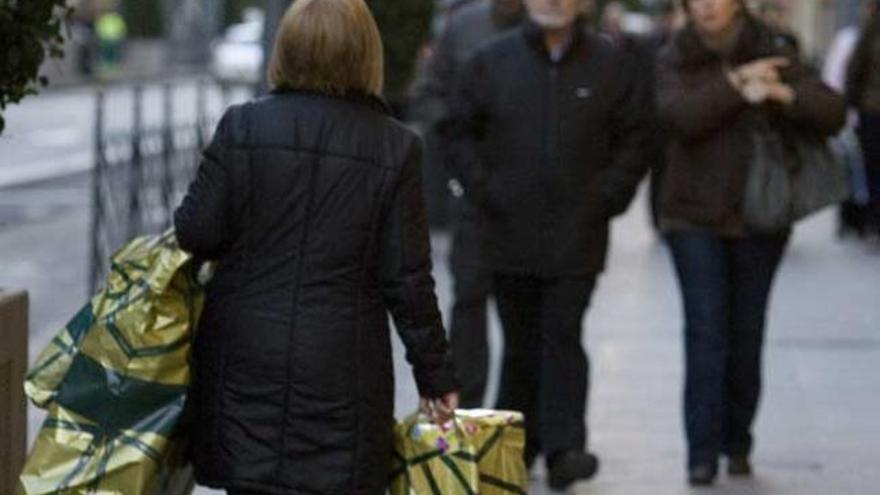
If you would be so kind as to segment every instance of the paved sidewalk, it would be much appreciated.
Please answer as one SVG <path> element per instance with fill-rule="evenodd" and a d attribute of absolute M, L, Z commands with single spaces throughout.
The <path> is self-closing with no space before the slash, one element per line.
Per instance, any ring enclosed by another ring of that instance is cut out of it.
<path fill-rule="evenodd" d="M 878 493 L 879 474 L 875 466 L 880 453 L 880 423 L 876 422 L 880 390 L 877 378 L 880 356 L 880 253 L 857 244 L 831 242 L 833 219 L 827 214 L 799 227 L 779 277 L 771 309 L 766 356 L 765 393 L 756 433 L 756 480 L 735 482 L 721 477 L 718 487 L 704 492 L 735 495 L 833 495 Z M 602 474 L 593 482 L 575 487 L 572 493 L 602 495 L 673 495 L 702 492 L 688 489 L 684 482 L 680 392 L 683 369 L 680 302 L 667 252 L 645 228 L 638 208 L 615 228 L 613 257 L 587 321 L 587 339 L 594 359 L 593 392 L 591 403 L 592 448 L 604 459 Z M 547 493 L 536 484 L 531 493 Z"/>
<path fill-rule="evenodd" d="M 735 481 L 721 476 L 715 489 L 693 490 L 685 484 L 680 392 L 683 371 L 682 360 L 680 301 L 668 255 L 649 228 L 640 203 L 616 225 L 609 269 L 603 277 L 586 322 L 586 339 L 593 359 L 592 393 L 590 407 L 591 446 L 602 458 L 601 474 L 592 482 L 576 485 L 569 493 L 579 495 L 676 495 L 710 493 L 714 495 L 867 495 L 880 492 L 880 472 L 875 465 L 880 456 L 880 380 L 880 253 L 857 243 L 833 241 L 833 215 L 826 214 L 799 227 L 778 280 L 771 311 L 766 358 L 765 395 L 756 431 L 755 480 Z M 399 416 L 415 408 L 414 386 L 396 348 L 398 383 L 397 406 Z M 448 238 L 435 237 L 436 271 L 440 298 L 445 310 L 449 300 L 450 282 L 445 261 Z M 543 469 L 537 468 L 529 493 L 539 495 L 553 493 L 545 487 Z M 492 332 L 496 351 L 501 344 L 497 319 Z M 199 489 L 198 495 L 220 493 Z"/>
<path fill-rule="evenodd" d="M 717 487 L 710 490 L 690 490 L 684 482 L 680 395 L 682 368 L 680 303 L 667 254 L 647 227 L 641 204 L 615 226 L 613 253 L 608 272 L 602 279 L 586 324 L 588 342 L 593 361 L 593 392 L 590 406 L 591 446 L 603 459 L 602 471 L 595 481 L 575 486 L 569 493 L 599 495 L 676 495 L 703 492 L 722 495 L 867 495 L 878 493 L 880 474 L 875 461 L 880 458 L 880 381 L 880 253 L 857 243 L 832 241 L 833 223 L 829 214 L 800 226 L 781 272 L 772 306 L 766 361 L 766 392 L 757 429 L 756 478 L 751 481 L 731 481 L 722 476 Z M 0 204 L 14 203 L 18 197 L 40 204 L 48 194 L 64 208 L 37 210 L 28 224 L 0 224 L 0 285 L 31 288 L 33 301 L 32 356 L 84 301 L 86 229 L 88 223 L 87 182 L 81 181 L 30 190 L 0 190 Z M 404 415 L 416 408 L 415 390 L 398 346 L 396 351 L 398 415 Z M 445 257 L 449 238 L 441 234 L 434 238 L 439 297 L 445 309 L 449 303 L 450 284 Z M 530 493 L 545 494 L 542 471 L 538 470 Z M 32 412 L 31 434 L 39 427 L 40 413 Z M 500 345 L 496 321 L 492 332 L 496 351 Z M 199 488 L 198 495 L 217 493 Z"/>

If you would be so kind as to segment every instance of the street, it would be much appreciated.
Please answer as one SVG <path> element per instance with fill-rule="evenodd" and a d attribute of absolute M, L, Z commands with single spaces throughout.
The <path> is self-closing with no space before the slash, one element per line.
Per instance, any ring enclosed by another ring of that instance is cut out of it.
<path fill-rule="evenodd" d="M 7 127 L 0 137 L 0 187 L 7 187 L 88 170 L 93 163 L 93 157 L 97 92 L 95 87 L 75 87 L 49 91 L 36 97 L 32 97 L 17 105 L 11 105 L 4 112 Z M 163 82 L 168 82 L 173 88 L 170 108 L 172 123 L 176 125 L 195 124 L 197 115 L 197 87 L 200 80 L 190 77 L 177 77 L 145 83 L 143 93 L 142 124 L 145 129 L 158 126 L 164 121 Z M 134 108 L 133 86 L 120 84 L 105 88 L 104 130 L 109 137 L 125 136 L 132 128 Z M 206 86 L 204 109 L 209 118 L 216 119 L 226 104 L 242 100 L 247 94 L 245 89 L 237 88 L 225 93 L 207 81 L 202 81 Z"/>
<path fill-rule="evenodd" d="M 721 476 L 718 487 L 705 492 L 726 495 L 864 495 L 876 492 L 880 477 L 874 462 L 880 455 L 880 424 L 875 420 L 880 403 L 880 384 L 877 380 L 880 349 L 880 253 L 859 243 L 833 240 L 833 215 L 827 213 L 800 226 L 779 277 L 771 312 L 766 361 L 765 398 L 757 427 L 756 479 L 735 482 Z M 667 253 L 647 225 L 643 204 L 638 204 L 615 226 L 612 256 L 586 322 L 586 338 L 593 360 L 592 392 L 590 404 L 591 447 L 602 459 L 602 469 L 595 481 L 575 486 L 571 493 L 601 495 L 674 495 L 702 492 L 688 489 L 684 476 L 680 395 L 682 365 L 680 301 Z M 0 190 L 0 283 L 3 287 L 28 288 L 32 297 L 31 359 L 85 300 L 89 213 L 89 176 L 81 174 Z M 416 408 L 415 388 L 396 342 L 397 416 L 407 415 Z M 451 283 L 446 262 L 448 235 L 435 233 L 435 272 L 441 306 L 448 308 Z M 496 319 L 492 329 L 494 384 L 501 342 Z M 544 494 L 543 469 L 538 469 L 530 493 Z M 30 439 L 39 428 L 40 412 L 31 410 Z M 216 493 L 199 488 L 198 495 Z"/>

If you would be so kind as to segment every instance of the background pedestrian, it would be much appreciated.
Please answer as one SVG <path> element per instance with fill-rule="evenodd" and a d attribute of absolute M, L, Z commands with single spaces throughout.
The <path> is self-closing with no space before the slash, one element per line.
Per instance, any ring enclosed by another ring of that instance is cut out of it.
<path fill-rule="evenodd" d="M 833 141 L 835 152 L 839 159 L 846 164 L 849 169 L 853 192 L 852 197 L 840 206 L 839 215 L 838 236 L 843 237 L 853 234 L 862 239 L 867 234 L 869 193 L 865 171 L 864 157 L 857 133 L 859 116 L 857 110 L 851 109 L 848 116 L 847 126 Z M 843 94 L 846 90 L 848 68 L 862 31 L 862 25 L 849 25 L 839 30 L 835 35 L 825 57 L 822 73 L 823 81 L 836 91 Z M 870 20 L 876 0 L 864 1 L 866 18 Z"/>
<path fill-rule="evenodd" d="M 491 273 L 481 263 L 481 253 L 478 216 L 475 206 L 463 192 L 459 182 L 453 182 L 450 187 L 453 198 L 452 251 L 449 259 L 453 278 L 453 300 L 450 316 L 450 341 L 455 365 L 460 377 L 462 406 L 466 408 L 482 408 L 486 391 L 489 367 L 489 355 L 487 305 L 491 290 Z M 524 9 L 521 0 L 476 0 L 455 11 L 448 20 L 443 34 L 437 43 L 432 68 L 432 90 L 444 107 L 438 131 L 440 138 L 439 148 L 442 154 L 446 146 L 443 127 L 447 122 L 455 81 L 463 66 L 470 56 L 485 43 L 520 24 L 524 16 Z"/>
<path fill-rule="evenodd" d="M 859 113 L 858 133 L 864 154 L 869 196 L 869 234 L 874 242 L 880 244 L 880 2 L 875 1 L 872 13 L 868 20 L 857 45 L 848 69 L 847 86 L 847 100 Z"/>
<path fill-rule="evenodd" d="M 582 321 L 598 277 L 605 264 L 610 219 L 626 210 L 647 167 L 643 155 L 647 102 L 632 59 L 584 27 L 581 0 L 527 0 L 529 19 L 522 27 L 485 45 L 471 58 L 459 79 L 453 105 L 449 147 L 450 161 L 467 197 L 477 205 L 483 243 L 483 263 L 493 274 L 493 285 L 506 343 L 497 408 L 524 411 L 527 424 L 526 460 L 530 464 L 540 452 L 546 455 L 550 486 L 558 490 L 595 475 L 599 460 L 587 450 L 586 406 L 589 364 L 582 342 Z"/>

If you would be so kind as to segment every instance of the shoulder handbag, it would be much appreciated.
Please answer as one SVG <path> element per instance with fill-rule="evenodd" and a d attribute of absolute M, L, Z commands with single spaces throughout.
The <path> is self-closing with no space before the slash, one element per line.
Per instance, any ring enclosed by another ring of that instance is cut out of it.
<path fill-rule="evenodd" d="M 798 166 L 793 175 L 794 201 L 792 207 L 793 220 L 797 221 L 805 218 L 828 207 L 842 203 L 853 196 L 847 166 L 834 155 L 827 140 L 815 134 L 798 133 L 793 144 Z"/>
<path fill-rule="evenodd" d="M 846 169 L 833 155 L 825 139 L 801 129 L 785 134 L 765 119 L 759 119 L 751 130 L 751 151 L 749 167 L 742 206 L 742 213 L 747 226 L 758 232 L 770 232 L 788 229 L 796 222 L 829 206 L 840 203 L 850 196 L 850 187 Z"/>

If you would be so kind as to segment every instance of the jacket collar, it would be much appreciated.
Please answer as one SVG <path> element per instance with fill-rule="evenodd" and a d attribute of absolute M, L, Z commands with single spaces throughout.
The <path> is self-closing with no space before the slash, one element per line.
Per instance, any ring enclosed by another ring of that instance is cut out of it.
<path fill-rule="evenodd" d="M 524 21 L 521 30 L 529 46 L 543 55 L 547 62 L 553 64 L 561 64 L 566 62 L 573 52 L 587 44 L 589 40 L 586 31 L 586 23 L 583 16 L 579 16 L 575 21 L 571 40 L 558 61 L 554 61 L 548 51 L 544 42 L 544 33 L 541 27 L 528 18 Z"/>
<path fill-rule="evenodd" d="M 314 90 L 293 88 L 275 88 L 269 93 L 275 95 L 296 94 L 313 97 L 342 100 L 370 107 L 373 110 L 393 116 L 393 111 L 391 107 L 385 99 L 377 96 L 357 91 L 351 91 L 341 94 L 332 94 Z"/>

